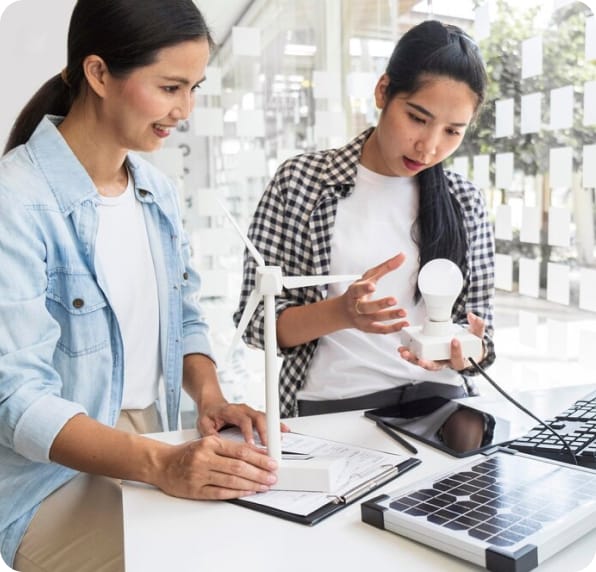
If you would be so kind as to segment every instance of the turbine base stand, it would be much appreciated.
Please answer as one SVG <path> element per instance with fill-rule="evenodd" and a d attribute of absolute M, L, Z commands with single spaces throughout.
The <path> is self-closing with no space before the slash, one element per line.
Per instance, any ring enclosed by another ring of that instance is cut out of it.
<path fill-rule="evenodd" d="M 337 490 L 343 479 L 346 465 L 346 459 L 339 457 L 322 457 L 307 456 L 299 459 L 282 459 L 279 465 L 277 473 L 277 482 L 270 488 L 274 490 L 332 492 Z"/>

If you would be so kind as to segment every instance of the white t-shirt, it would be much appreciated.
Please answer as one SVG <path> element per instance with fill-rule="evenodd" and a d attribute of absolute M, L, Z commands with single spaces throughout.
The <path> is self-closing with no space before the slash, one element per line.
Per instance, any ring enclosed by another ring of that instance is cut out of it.
<path fill-rule="evenodd" d="M 330 274 L 360 274 L 400 252 L 407 257 L 401 267 L 381 278 L 371 300 L 393 295 L 397 300 L 397 307 L 407 309 L 407 321 L 412 325 L 421 325 L 426 314 L 423 301 L 415 305 L 414 298 L 418 269 L 418 249 L 411 236 L 412 226 L 417 216 L 419 188 L 415 177 L 391 177 L 380 175 L 359 165 L 353 193 L 348 198 L 339 201 L 331 243 Z M 429 372 L 402 359 L 396 349 L 401 345 L 400 332 L 386 335 L 365 333 L 354 328 L 335 332 L 320 339 L 308 372 L 305 385 L 297 394 L 298 399 L 311 400 L 342 399 L 361 396 L 417 381 L 437 381 L 461 385 L 461 377 L 449 368 L 436 372 Z M 346 289 L 346 283 L 329 285 L 328 298 L 341 295 Z"/>
<path fill-rule="evenodd" d="M 117 197 L 100 196 L 98 204 L 99 223 L 96 241 L 95 261 L 98 274 L 119 323 L 124 349 L 124 383 L 122 409 L 144 409 L 156 401 L 161 373 L 161 361 L 159 351 L 159 309 L 155 271 L 148 238 L 142 205 L 135 198 L 132 177 L 129 173 L 127 189 Z"/>

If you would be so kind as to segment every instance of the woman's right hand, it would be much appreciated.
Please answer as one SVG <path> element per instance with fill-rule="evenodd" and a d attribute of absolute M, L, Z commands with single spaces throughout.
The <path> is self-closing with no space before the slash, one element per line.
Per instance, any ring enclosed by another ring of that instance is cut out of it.
<path fill-rule="evenodd" d="M 410 324 L 404 319 L 408 313 L 403 309 L 396 307 L 398 301 L 393 297 L 388 297 L 371 300 L 371 296 L 376 290 L 376 285 L 379 280 L 388 273 L 398 268 L 403 264 L 405 257 L 403 252 L 368 270 L 363 274 L 362 278 L 352 283 L 341 297 L 344 316 L 349 324 L 349 327 L 356 328 L 364 332 L 385 334 L 399 331 Z"/>
<path fill-rule="evenodd" d="M 169 446 L 162 451 L 156 478 L 154 484 L 166 493 L 176 497 L 207 500 L 226 500 L 266 491 L 276 482 L 275 472 L 277 465 L 274 460 L 267 456 L 263 450 L 248 444 L 226 440 L 214 434 L 181 445 Z"/>

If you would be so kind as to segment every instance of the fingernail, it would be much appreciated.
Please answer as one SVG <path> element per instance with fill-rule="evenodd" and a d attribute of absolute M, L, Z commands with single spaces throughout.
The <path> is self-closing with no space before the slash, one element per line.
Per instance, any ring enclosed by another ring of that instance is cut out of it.
<path fill-rule="evenodd" d="M 271 474 L 273 475 L 268 475 L 267 479 L 266 479 L 269 484 L 274 484 L 277 480 L 277 479 L 276 475 L 275 475 Z"/>
<path fill-rule="evenodd" d="M 270 468 L 272 470 L 277 470 L 278 466 L 276 461 L 272 459 L 271 458 L 268 462 L 268 468 Z"/>

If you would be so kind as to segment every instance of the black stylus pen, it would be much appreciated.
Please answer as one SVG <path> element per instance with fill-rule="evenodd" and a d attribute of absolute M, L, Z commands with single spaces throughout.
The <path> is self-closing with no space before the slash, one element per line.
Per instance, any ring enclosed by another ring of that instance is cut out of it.
<path fill-rule="evenodd" d="M 376 425 L 388 435 L 393 439 L 399 443 L 413 454 L 417 454 L 418 453 L 417 449 L 400 435 L 399 436 L 398 432 L 381 420 L 377 418 Z"/>

